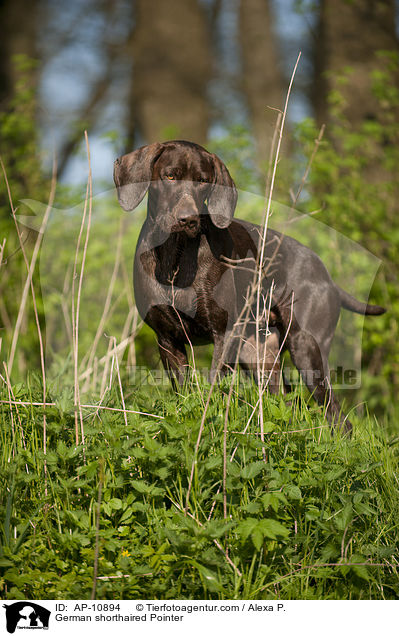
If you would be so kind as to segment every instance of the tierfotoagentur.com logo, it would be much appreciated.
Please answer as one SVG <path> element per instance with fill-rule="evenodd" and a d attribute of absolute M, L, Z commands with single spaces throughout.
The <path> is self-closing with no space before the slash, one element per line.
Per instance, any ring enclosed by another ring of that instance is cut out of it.
<path fill-rule="evenodd" d="M 28 601 L 20 601 L 8 605 L 4 605 L 6 617 L 6 626 L 7 632 L 13 634 L 16 629 L 48 629 L 49 621 L 51 612 L 47 609 L 35 603 Z"/>

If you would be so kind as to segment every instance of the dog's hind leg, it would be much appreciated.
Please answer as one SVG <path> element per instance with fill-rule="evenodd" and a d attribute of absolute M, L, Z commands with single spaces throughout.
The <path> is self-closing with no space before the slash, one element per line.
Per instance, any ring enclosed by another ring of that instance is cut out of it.
<path fill-rule="evenodd" d="M 241 345 L 239 360 L 240 366 L 252 376 L 259 385 L 268 387 L 269 392 L 275 394 L 279 393 L 281 381 L 279 349 L 279 334 L 276 328 L 272 328 L 271 332 L 266 336 L 260 334 L 257 351 L 256 335 L 253 333 L 249 336 L 244 336 Z"/>
<path fill-rule="evenodd" d="M 303 331 L 288 335 L 288 347 L 293 362 L 297 368 L 313 397 L 321 405 L 325 405 L 326 409 L 326 416 L 331 426 L 340 428 L 345 432 L 350 433 L 352 430 L 352 425 L 348 418 L 343 416 L 339 402 L 334 393 L 330 384 L 330 376 L 328 366 L 327 354 L 323 354 L 318 343 L 312 335 Z"/>

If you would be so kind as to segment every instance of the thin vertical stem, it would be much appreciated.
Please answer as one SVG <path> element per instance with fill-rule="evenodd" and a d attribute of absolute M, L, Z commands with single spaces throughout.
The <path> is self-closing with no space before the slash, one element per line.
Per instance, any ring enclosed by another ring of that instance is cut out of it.
<path fill-rule="evenodd" d="M 227 519 L 227 433 L 228 421 L 231 399 L 233 391 L 235 373 L 232 378 L 229 391 L 226 405 L 226 409 L 224 421 L 223 442 L 223 501 L 224 519 Z"/>
<path fill-rule="evenodd" d="M 78 412 L 80 421 L 81 439 L 83 447 L 85 443 L 82 411 L 80 401 L 80 393 L 78 369 L 79 320 L 82 287 L 87 251 L 88 242 L 90 233 L 92 208 L 92 175 L 90 150 L 87 132 L 85 130 L 85 138 L 88 163 L 88 179 L 84 210 L 75 256 L 72 297 L 74 305 L 74 281 L 76 274 L 78 253 L 86 217 L 87 203 L 88 205 L 88 218 L 79 279 L 76 304 L 76 312 L 72 312 L 74 322 L 73 326 L 74 340 L 74 395 L 75 417 L 75 436 L 76 446 L 79 442 L 78 423 Z"/>
<path fill-rule="evenodd" d="M 17 234 L 28 275 L 25 289 L 29 288 L 27 287 L 28 280 L 31 291 L 35 320 L 38 334 L 43 391 L 43 402 L 44 406 L 43 417 L 43 450 L 45 457 L 47 452 L 47 423 L 45 410 L 46 396 L 46 384 L 45 363 L 44 348 L 37 306 L 35 289 L 33 283 L 33 273 L 36 262 L 38 256 L 42 238 L 53 203 L 55 194 L 57 167 L 55 157 L 53 158 L 53 170 L 50 194 L 48 204 L 41 226 L 41 230 L 35 244 L 31 263 L 29 263 L 19 227 L 16 217 L 16 211 L 13 204 L 11 192 L 5 168 L 2 160 L 0 158 L 0 163 L 2 168 L 6 184 L 11 209 Z M 47 496 L 47 463 L 45 458 L 44 465 L 44 486 L 45 496 Z"/>
<path fill-rule="evenodd" d="M 105 324 L 109 314 L 113 292 L 119 269 L 121 257 L 122 241 L 125 229 L 125 219 L 123 216 L 121 219 L 117 242 L 116 253 L 113 270 L 109 284 L 103 312 L 98 325 L 91 349 L 88 355 L 88 360 L 87 367 L 90 368 L 93 366 L 93 362 L 99 341 L 104 329 Z M 85 366 L 86 359 L 84 359 L 81 366 Z M 90 381 L 89 375 L 87 381 L 87 387 Z"/>
<path fill-rule="evenodd" d="M 54 200 L 56 188 L 57 170 L 56 158 L 54 156 L 53 160 L 52 177 L 48 203 L 41 224 L 34 247 L 31 260 L 30 265 L 27 265 L 28 271 L 28 275 L 26 279 L 23 291 L 13 335 L 8 362 L 8 371 L 11 376 L 18 339 L 25 311 L 29 288 L 32 284 L 33 275 L 44 234 L 52 208 Z M 17 231 L 19 240 L 22 248 L 22 239 L 18 226 Z M 15 212 L 10 198 L 10 201 L 13 211 L 14 220 L 16 224 Z M 1 162 L 5 179 L 6 175 L 3 163 Z M 9 190 L 9 197 L 11 196 Z M 24 247 L 22 251 L 24 252 Z"/>
<path fill-rule="evenodd" d="M 261 241 L 261 248 L 258 263 L 258 281 L 256 299 L 256 339 L 257 361 L 258 384 L 259 390 L 259 411 L 260 431 L 261 441 L 264 442 L 263 398 L 262 384 L 260 381 L 260 370 L 259 345 L 260 315 L 260 307 L 261 291 L 263 276 L 263 266 L 265 251 L 268 224 L 270 216 L 272 198 L 275 182 L 280 151 L 290 95 L 292 88 L 294 79 L 301 55 L 299 52 L 291 77 L 286 97 L 282 116 L 273 168 L 270 181 L 270 187 L 263 222 L 263 229 Z M 265 450 L 263 446 L 263 453 L 265 458 Z"/>
<path fill-rule="evenodd" d="M 92 587 L 91 600 L 94 600 L 96 595 L 97 578 L 98 572 L 99 550 L 99 537 L 100 519 L 102 496 L 102 492 L 104 477 L 104 460 L 100 460 L 100 473 L 98 495 L 96 515 L 96 523 L 95 546 L 94 560 L 93 575 L 93 583 Z"/>
<path fill-rule="evenodd" d="M 124 416 L 125 425 L 128 426 L 127 416 L 125 403 L 122 384 L 119 365 L 118 354 L 116 348 L 117 348 L 116 339 L 114 336 L 112 339 L 114 347 L 114 352 L 116 372 L 117 374 L 118 382 L 121 398 Z"/>

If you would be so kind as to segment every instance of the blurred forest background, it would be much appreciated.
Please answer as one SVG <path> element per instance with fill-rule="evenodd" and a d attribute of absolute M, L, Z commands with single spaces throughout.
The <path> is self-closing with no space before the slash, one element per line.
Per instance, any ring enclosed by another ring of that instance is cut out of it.
<path fill-rule="evenodd" d="M 386 316 L 368 319 L 364 325 L 362 386 L 351 398 L 357 403 L 366 399 L 371 408 L 393 417 L 399 388 L 398 278 L 399 264 L 399 69 L 398 4 L 393 0 L 76 0 L 66 3 L 56 0 L 0 0 L 0 116 L 1 154 L 17 213 L 30 214 L 22 199 L 47 203 L 51 189 L 53 152 L 58 163 L 54 207 L 69 211 L 69 216 L 55 215 L 51 259 L 34 268 L 33 277 L 39 321 L 46 339 L 58 342 L 58 351 L 52 351 L 58 373 L 66 373 L 67 347 L 73 343 L 70 304 L 76 244 L 88 172 L 84 134 L 88 130 L 95 193 L 112 190 L 112 162 L 117 155 L 154 140 L 184 138 L 203 144 L 221 156 L 241 189 L 262 194 L 278 110 L 282 109 L 290 76 L 299 51 L 302 55 L 292 94 L 274 199 L 316 218 L 370 251 L 382 262 L 369 299 L 388 308 Z M 120 213 L 112 193 L 95 201 L 90 239 L 91 251 L 85 272 L 86 314 L 81 316 L 82 381 L 103 385 L 104 372 L 101 367 L 109 347 L 104 331 L 123 345 L 139 325 L 131 290 L 131 265 L 137 232 Z M 40 368 L 40 351 L 32 299 L 27 284 L 27 269 L 12 217 L 6 185 L 2 177 L 0 200 L 1 286 L 0 293 L 1 355 L 13 380 L 25 382 L 27 372 Z M 121 361 L 157 363 L 152 336 L 144 330 L 118 350 Z M 29 263 L 38 242 L 38 234 L 21 227 L 22 240 Z M 295 196 L 308 160 L 318 149 L 299 202 Z M 331 271 L 351 262 L 352 254 L 339 252 L 336 263 L 325 262 Z M 89 299 L 103 297 L 101 312 Z M 322 142 L 314 145 L 324 124 Z M 43 288 L 50 289 L 45 307 Z M 346 290 L 354 292 L 348 279 Z"/>

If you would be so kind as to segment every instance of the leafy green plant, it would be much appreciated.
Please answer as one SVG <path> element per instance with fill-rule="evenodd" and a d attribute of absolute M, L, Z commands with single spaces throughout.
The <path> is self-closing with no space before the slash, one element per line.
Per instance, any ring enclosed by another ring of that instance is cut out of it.
<path fill-rule="evenodd" d="M 330 97 L 330 106 L 333 122 L 328 128 L 314 160 L 307 190 L 306 211 L 319 210 L 317 218 L 362 245 L 381 260 L 382 265 L 371 290 L 371 300 L 388 308 L 387 314 L 377 320 L 365 320 L 364 325 L 362 390 L 355 395 L 356 402 L 365 399 L 373 409 L 386 410 L 389 414 L 398 391 L 399 382 L 397 352 L 399 306 L 397 296 L 399 234 L 397 220 L 398 181 L 397 168 L 399 161 L 399 125 L 397 117 L 399 95 L 395 79 L 399 62 L 397 53 L 380 52 L 380 57 L 385 61 L 384 70 L 375 71 L 372 76 L 373 94 L 379 105 L 378 117 L 366 120 L 356 128 L 350 125 L 345 115 L 345 104 L 338 89 Z M 312 150 L 318 131 L 314 120 L 306 120 L 298 128 L 299 147 L 308 155 Z M 342 81 L 349 82 L 353 69 L 347 68 L 343 74 Z M 323 258 L 323 246 L 315 244 L 316 250 Z M 350 259 L 352 255 L 346 254 L 344 259 Z"/>
<path fill-rule="evenodd" d="M 332 438 L 319 407 L 308 406 L 300 390 L 290 396 L 294 406 L 288 407 L 282 398 L 270 396 L 264 406 L 266 441 L 262 443 L 255 423 L 242 433 L 256 399 L 255 387 L 242 385 L 231 404 L 229 417 L 226 491 L 223 495 L 223 424 L 226 399 L 223 386 L 211 399 L 205 434 L 201 441 L 187 515 L 184 503 L 203 406 L 190 384 L 179 396 L 161 388 L 135 391 L 126 408 L 143 412 L 144 403 L 154 417 L 127 412 L 127 425 L 122 412 L 84 410 L 85 444 L 75 447 L 73 413 L 58 406 L 47 407 L 48 434 L 46 455 L 40 447 L 41 419 L 20 390 L 18 400 L 28 405 L 13 407 L 14 421 L 18 412 L 22 428 L 11 430 L 11 409 L 3 402 L 1 433 L 4 450 L 0 470 L 3 537 L 2 570 L 3 592 L 7 598 L 88 598 L 92 590 L 96 543 L 98 547 L 97 597 L 106 598 L 394 598 L 399 590 L 399 582 L 395 562 L 398 510 L 395 475 L 398 465 L 397 430 L 384 431 L 370 420 L 357 420 L 354 439 Z M 120 404 L 116 386 L 103 406 Z M 100 480 L 102 491 L 98 531 L 95 523 Z M 34 383 L 29 402 L 39 401 L 40 386 Z M 6 457 L 13 447 L 14 456 L 12 469 Z"/>

